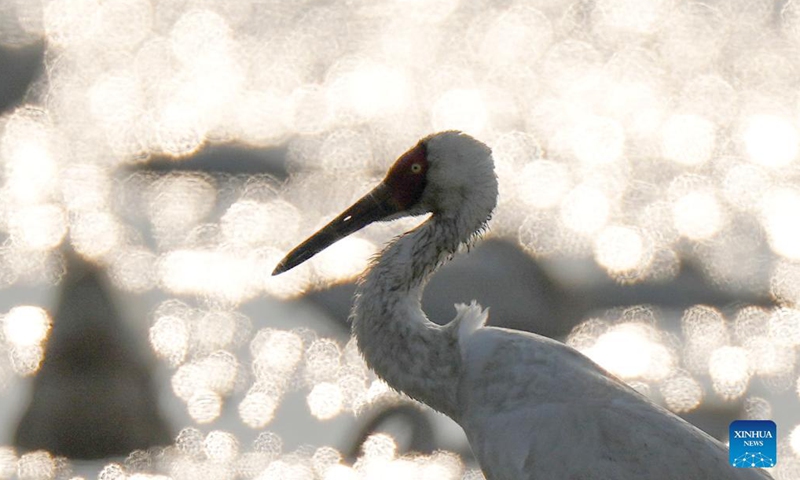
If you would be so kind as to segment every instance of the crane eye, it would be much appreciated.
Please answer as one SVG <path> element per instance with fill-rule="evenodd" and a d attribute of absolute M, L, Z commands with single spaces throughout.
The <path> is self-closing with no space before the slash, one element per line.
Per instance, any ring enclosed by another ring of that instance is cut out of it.
<path fill-rule="evenodd" d="M 410 171 L 415 174 L 417 174 L 421 172 L 422 170 L 422 165 L 419 163 L 413 163 L 410 167 Z"/>

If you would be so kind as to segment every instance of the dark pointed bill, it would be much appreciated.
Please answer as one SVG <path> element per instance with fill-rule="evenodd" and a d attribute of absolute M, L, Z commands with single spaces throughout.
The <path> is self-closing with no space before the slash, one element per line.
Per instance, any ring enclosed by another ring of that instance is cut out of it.
<path fill-rule="evenodd" d="M 275 268 L 271 275 L 277 275 L 287 271 L 308 260 L 318 253 L 339 240 L 361 229 L 369 224 L 386 218 L 400 211 L 400 206 L 393 198 L 391 190 L 385 183 L 381 183 L 321 229 L 288 253 Z"/>

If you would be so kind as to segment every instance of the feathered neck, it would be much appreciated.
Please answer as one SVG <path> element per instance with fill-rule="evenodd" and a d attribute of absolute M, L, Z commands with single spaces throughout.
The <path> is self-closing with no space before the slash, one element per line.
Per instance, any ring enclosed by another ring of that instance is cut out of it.
<path fill-rule="evenodd" d="M 470 242 L 484 228 L 486 220 L 476 225 L 470 225 L 458 216 L 445 217 L 434 215 L 417 228 L 399 237 L 385 248 L 364 275 L 359 283 L 352 315 L 353 329 L 360 350 L 369 366 L 393 388 L 406 394 L 457 420 L 457 391 L 461 365 L 460 354 L 457 342 L 457 326 L 450 324 L 442 326 L 430 321 L 421 308 L 421 296 L 428 278 L 438 266 L 451 257 L 462 244 Z"/>

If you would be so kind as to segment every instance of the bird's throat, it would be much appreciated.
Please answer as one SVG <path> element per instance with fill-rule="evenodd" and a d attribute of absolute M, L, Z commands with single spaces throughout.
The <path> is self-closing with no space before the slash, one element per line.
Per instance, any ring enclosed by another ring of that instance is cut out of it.
<path fill-rule="evenodd" d="M 441 326 L 430 321 L 421 309 L 421 295 L 428 277 L 443 262 L 453 254 L 463 240 L 454 226 L 434 216 L 423 224 L 392 242 L 368 270 L 360 282 L 353 310 L 353 332 L 368 365 L 392 387 L 450 416 L 455 417 L 457 391 L 460 374 L 460 357 L 455 330 L 447 325 Z"/>

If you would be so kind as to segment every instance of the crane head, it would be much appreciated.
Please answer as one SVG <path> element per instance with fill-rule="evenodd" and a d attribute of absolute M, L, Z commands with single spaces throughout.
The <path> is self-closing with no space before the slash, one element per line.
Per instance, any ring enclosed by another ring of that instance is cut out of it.
<path fill-rule="evenodd" d="M 416 145 L 400 156 L 390 168 L 382 182 L 285 256 L 272 273 L 276 275 L 287 271 L 304 262 L 334 243 L 374 222 L 430 213 L 445 215 L 458 209 L 466 200 L 475 199 L 484 206 L 478 214 L 488 218 L 496 203 L 497 187 L 490 150 L 486 145 L 465 134 L 453 130 L 431 135 L 420 140 Z"/>

